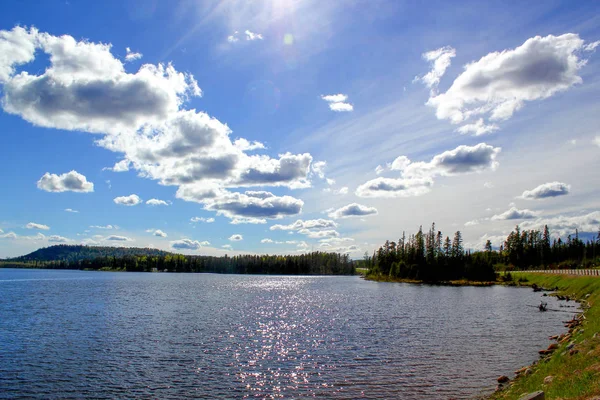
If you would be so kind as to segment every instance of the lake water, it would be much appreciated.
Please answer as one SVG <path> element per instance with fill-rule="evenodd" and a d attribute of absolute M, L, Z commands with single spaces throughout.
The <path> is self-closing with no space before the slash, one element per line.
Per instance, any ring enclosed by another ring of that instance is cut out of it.
<path fill-rule="evenodd" d="M 31 398 L 288 398 L 311 397 L 323 398 L 422 399 L 470 398 L 494 390 L 496 378 L 538 359 L 537 350 L 549 345 L 548 336 L 566 331 L 560 322 L 571 318 L 566 312 L 541 312 L 530 306 L 539 304 L 541 296 L 529 289 L 502 287 L 447 287 L 369 282 L 356 277 L 301 277 L 194 274 L 134 273 L 0 269 L 0 398 L 26 397 Z M 546 296 L 550 308 L 559 309 L 558 301 Z"/>

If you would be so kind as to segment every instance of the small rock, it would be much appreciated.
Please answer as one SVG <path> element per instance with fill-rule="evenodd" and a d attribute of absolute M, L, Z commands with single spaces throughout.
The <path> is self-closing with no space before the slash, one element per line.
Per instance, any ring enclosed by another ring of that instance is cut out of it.
<path fill-rule="evenodd" d="M 595 334 L 594 332 L 593 338 L 597 338 L 598 336 L 598 332 L 596 332 Z"/>
<path fill-rule="evenodd" d="M 550 344 L 548 348 L 548 350 L 554 350 L 558 348 L 558 344 L 554 343 L 552 344 Z"/>
<path fill-rule="evenodd" d="M 567 350 L 571 350 L 575 345 L 575 343 L 574 342 L 570 342 L 567 346 L 566 348 Z"/>
<path fill-rule="evenodd" d="M 501 376 L 497 379 L 498 383 L 505 383 L 509 381 L 510 380 L 509 377 L 502 375 L 504 376 Z"/>
<path fill-rule="evenodd" d="M 543 382 L 545 383 L 543 384 L 548 384 L 552 383 L 552 382 L 554 378 L 553 376 L 548 376 L 546 377 L 545 377 Z"/>
<path fill-rule="evenodd" d="M 527 368 L 524 373 L 526 375 L 531 375 L 533 372 L 534 371 L 530 368 Z"/>
<path fill-rule="evenodd" d="M 539 391 L 531 393 L 522 396 L 518 399 L 521 400 L 545 400 L 545 396 L 543 391 Z"/>
<path fill-rule="evenodd" d="M 580 352 L 579 351 L 578 349 L 572 349 L 569 351 L 569 355 L 573 356 L 574 355 Z"/>

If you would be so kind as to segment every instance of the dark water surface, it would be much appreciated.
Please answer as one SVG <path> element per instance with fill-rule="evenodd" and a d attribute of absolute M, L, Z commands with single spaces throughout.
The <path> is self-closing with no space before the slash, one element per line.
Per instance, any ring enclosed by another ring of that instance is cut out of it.
<path fill-rule="evenodd" d="M 356 277 L 300 277 L 193 274 L 131 273 L 0 269 L 0 398 L 283 398 L 316 397 L 320 398 L 425 399 L 467 398 L 493 390 L 497 376 L 507 374 L 537 359 L 537 350 L 550 344 L 547 336 L 565 331 L 561 323 L 571 315 L 559 312 L 541 313 L 529 305 L 539 305 L 540 294 L 527 289 L 500 287 L 442 287 L 368 282 Z M 551 308 L 559 309 L 556 299 L 546 298 Z"/>

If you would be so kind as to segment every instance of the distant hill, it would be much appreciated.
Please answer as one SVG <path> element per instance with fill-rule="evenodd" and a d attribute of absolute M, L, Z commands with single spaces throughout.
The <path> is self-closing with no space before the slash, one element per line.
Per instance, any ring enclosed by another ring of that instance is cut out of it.
<path fill-rule="evenodd" d="M 101 257 L 113 257 L 120 258 L 126 256 L 165 256 L 173 253 L 151 248 L 137 248 L 115 247 L 95 246 L 73 245 L 55 245 L 48 247 L 39 249 L 29 254 L 22 256 L 10 259 L 10 261 L 25 262 L 36 261 L 40 262 L 47 261 L 66 261 L 71 262 L 83 260 L 92 260 Z"/>

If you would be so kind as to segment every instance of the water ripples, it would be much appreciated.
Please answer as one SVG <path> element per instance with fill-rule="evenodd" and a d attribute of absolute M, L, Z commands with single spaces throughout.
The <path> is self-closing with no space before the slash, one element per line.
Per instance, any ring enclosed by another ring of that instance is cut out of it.
<path fill-rule="evenodd" d="M 300 277 L 185 274 L 89 273 L 74 271 L 32 271 L 0 270 L 0 389 L 0 398 L 236 398 L 349 398 L 382 399 L 392 398 L 419 399 L 468 398 L 493 389 L 496 376 L 506 374 L 537 359 L 537 350 L 547 345 L 547 336 L 563 331 L 561 323 L 569 314 L 539 312 L 525 305 L 539 303 L 539 293 L 507 287 L 461 288 L 373 283 L 354 277 Z"/>

